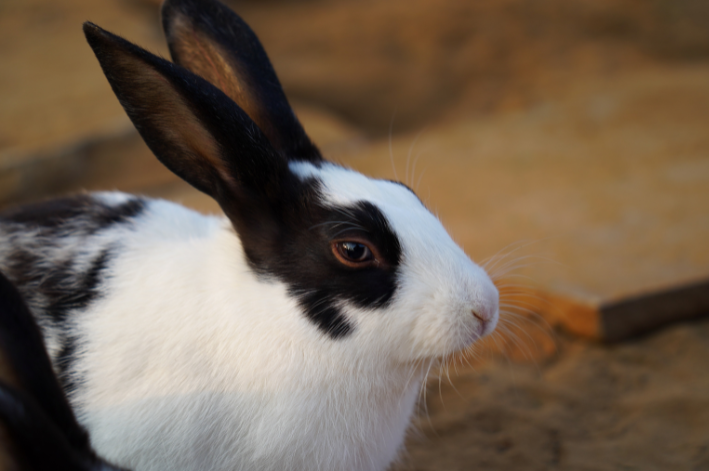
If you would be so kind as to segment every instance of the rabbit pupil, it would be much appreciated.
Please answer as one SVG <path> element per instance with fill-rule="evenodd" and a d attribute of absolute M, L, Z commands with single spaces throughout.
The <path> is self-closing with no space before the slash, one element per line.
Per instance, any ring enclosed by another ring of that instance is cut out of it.
<path fill-rule="evenodd" d="M 340 251 L 343 256 L 347 259 L 354 262 L 362 262 L 371 260 L 373 258 L 370 249 L 366 245 L 356 242 L 347 241 L 340 243 Z"/>

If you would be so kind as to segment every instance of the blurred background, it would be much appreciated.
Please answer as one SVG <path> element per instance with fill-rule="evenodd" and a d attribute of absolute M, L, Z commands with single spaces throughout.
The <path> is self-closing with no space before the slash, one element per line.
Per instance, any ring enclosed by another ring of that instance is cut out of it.
<path fill-rule="evenodd" d="M 257 32 L 304 127 L 328 158 L 377 177 L 401 179 L 413 187 L 475 261 L 484 262 L 501 289 L 504 312 L 499 334 L 431 379 L 417 429 L 398 469 L 709 470 L 709 324 L 702 317 L 709 307 L 709 0 L 232 0 L 228 2 Z M 80 29 L 86 19 L 168 58 L 160 25 L 158 0 L 0 0 L 0 208 L 80 190 L 117 189 L 177 200 L 200 211 L 218 212 L 216 204 L 187 186 L 162 167 L 143 144 L 112 93 Z"/>

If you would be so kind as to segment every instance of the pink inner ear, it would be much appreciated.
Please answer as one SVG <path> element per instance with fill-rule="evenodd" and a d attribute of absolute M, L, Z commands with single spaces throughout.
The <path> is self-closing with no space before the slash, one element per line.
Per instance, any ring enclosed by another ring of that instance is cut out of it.
<path fill-rule="evenodd" d="M 239 72 L 239 64 L 235 62 L 226 51 L 207 34 L 200 31 L 190 20 L 183 15 L 177 15 L 173 20 L 169 34 L 169 41 L 176 54 L 175 61 L 192 72 L 208 81 L 218 88 L 236 103 L 258 125 L 260 129 L 268 134 L 269 124 L 266 119 L 260 103 L 253 97 Z"/>
<path fill-rule="evenodd" d="M 227 89 L 226 83 L 223 76 L 219 72 L 219 70 L 217 70 L 217 66 L 212 59 L 207 53 L 197 37 L 197 33 L 192 29 L 192 35 L 194 38 L 195 45 L 198 47 L 204 57 L 204 61 L 209 63 L 212 67 L 214 74 L 219 82 L 220 83 L 216 84 L 222 92 Z"/>
<path fill-rule="evenodd" d="M 206 34 L 202 32 L 184 16 L 178 15 L 173 23 L 170 36 L 171 43 L 177 54 L 176 61 L 185 68 L 207 80 L 227 95 L 236 103 L 253 119 L 257 108 L 256 104 L 252 102 L 247 91 L 240 82 L 237 65 L 230 62 L 228 54 Z"/>
<path fill-rule="evenodd" d="M 190 33 L 193 39 L 193 42 L 199 50 L 203 59 L 203 63 L 210 65 L 214 76 L 219 83 L 214 85 L 218 86 L 219 89 L 223 91 L 228 90 L 227 84 L 225 78 L 218 68 L 214 61 L 202 44 L 202 42 L 198 36 L 194 27 L 191 27 Z"/>

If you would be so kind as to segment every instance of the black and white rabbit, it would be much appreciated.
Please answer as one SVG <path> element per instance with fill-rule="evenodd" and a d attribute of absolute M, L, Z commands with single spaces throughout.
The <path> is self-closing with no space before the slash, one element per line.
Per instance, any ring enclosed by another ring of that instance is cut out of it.
<path fill-rule="evenodd" d="M 90 447 L 88 435 L 78 424 L 55 376 L 42 340 L 42 334 L 19 293 L 6 277 L 0 272 L 0 470 L 10 471 L 119 471 L 119 469 L 108 464 L 98 458 Z"/>
<path fill-rule="evenodd" d="M 15 209 L 0 216 L 0 266 L 23 291 L 42 328 L 54 366 L 80 422 L 90 433 L 93 447 L 111 462 L 138 470 L 383 470 L 395 459 L 401 447 L 429 361 L 465 348 L 494 329 L 498 316 L 498 292 L 486 273 L 471 261 L 411 190 L 401 183 L 369 178 L 323 159 L 301 127 L 256 36 L 236 14 L 215 0 L 167 0 L 163 6 L 163 21 L 174 64 L 86 22 L 84 32 L 121 104 L 152 151 L 170 170 L 217 201 L 227 217 L 206 216 L 169 202 L 115 193 L 86 194 Z"/>

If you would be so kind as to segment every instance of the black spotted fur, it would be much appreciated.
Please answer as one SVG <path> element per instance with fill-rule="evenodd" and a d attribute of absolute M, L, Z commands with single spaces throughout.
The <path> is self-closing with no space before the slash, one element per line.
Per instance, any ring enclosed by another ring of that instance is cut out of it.
<path fill-rule="evenodd" d="M 90 195 L 78 195 L 24 206 L 0 213 L 0 269 L 8 275 L 18 287 L 55 349 L 56 369 L 65 391 L 71 393 L 77 386 L 77 380 L 69 374 L 78 342 L 67 323 L 72 313 L 85 309 L 101 295 L 101 286 L 119 241 L 107 246 L 96 243 L 95 237 L 117 225 L 130 224 L 145 209 L 145 201 L 136 197 L 118 205 L 110 205 Z"/>

